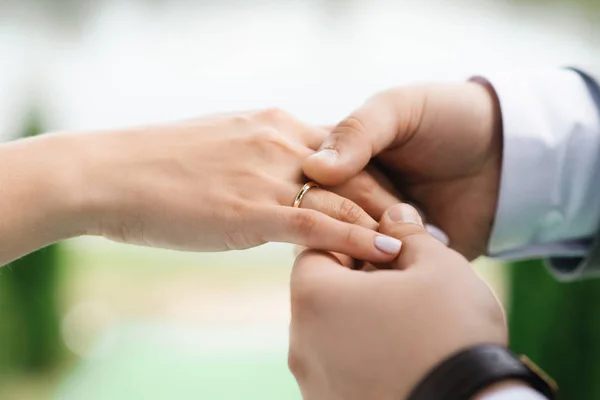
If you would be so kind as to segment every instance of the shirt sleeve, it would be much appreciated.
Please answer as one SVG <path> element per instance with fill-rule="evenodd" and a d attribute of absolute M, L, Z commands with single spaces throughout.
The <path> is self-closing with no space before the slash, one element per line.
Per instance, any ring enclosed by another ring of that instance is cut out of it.
<path fill-rule="evenodd" d="M 498 207 L 488 251 L 491 256 L 507 259 L 542 257 L 582 257 L 590 250 L 591 240 L 598 231 L 600 218 L 600 108 L 583 78 L 575 70 L 557 69 L 510 75 L 485 76 L 494 88 L 500 101 L 503 127 L 503 160 Z"/>
<path fill-rule="evenodd" d="M 547 400 L 547 398 L 538 392 L 531 388 L 527 387 L 513 387 L 511 388 L 505 388 L 483 396 L 478 400 Z"/>

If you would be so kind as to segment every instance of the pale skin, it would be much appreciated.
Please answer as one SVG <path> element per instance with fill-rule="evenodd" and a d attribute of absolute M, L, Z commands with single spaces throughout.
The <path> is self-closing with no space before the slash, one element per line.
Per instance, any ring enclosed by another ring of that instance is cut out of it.
<path fill-rule="evenodd" d="M 301 208 L 291 208 L 294 197 L 306 181 L 301 170 L 301 162 L 316 150 L 328 133 L 325 129 L 301 123 L 280 109 L 217 115 L 172 124 L 101 132 L 81 132 L 49 134 L 0 146 L 0 180 L 2 184 L 0 206 L 4 215 L 0 224 L 0 265 L 6 263 L 50 243 L 85 234 L 102 236 L 121 242 L 189 251 L 219 251 L 248 248 L 275 241 L 287 242 L 336 251 L 374 262 L 390 261 L 400 250 L 400 242 L 375 231 L 377 224 L 363 209 L 372 210 L 397 201 L 394 195 L 380 185 L 370 173 L 363 172 L 349 182 L 330 190 L 314 189 L 307 194 Z M 363 194 L 368 189 L 378 199 L 375 203 Z M 336 190 L 346 197 L 335 195 Z"/>

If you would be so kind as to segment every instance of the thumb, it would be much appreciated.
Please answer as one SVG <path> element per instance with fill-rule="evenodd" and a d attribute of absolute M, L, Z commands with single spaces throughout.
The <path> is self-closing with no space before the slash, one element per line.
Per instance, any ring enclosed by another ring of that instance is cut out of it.
<path fill-rule="evenodd" d="M 418 91 L 396 89 L 387 91 L 376 95 L 337 125 L 322 145 L 319 151 L 306 159 L 303 165 L 304 173 L 310 178 L 326 186 L 336 186 L 342 184 L 365 168 L 372 158 L 391 145 L 406 141 L 418 127 L 424 104 Z"/>
<path fill-rule="evenodd" d="M 421 218 L 417 210 L 409 204 L 401 203 L 388 208 L 382 217 L 379 230 L 382 234 L 388 235 L 402 241 L 403 245 L 400 255 L 394 262 L 394 267 L 400 269 L 405 269 L 417 264 L 417 261 L 424 257 L 428 257 L 441 251 L 447 251 L 445 245 L 429 233 L 425 227 Z"/>

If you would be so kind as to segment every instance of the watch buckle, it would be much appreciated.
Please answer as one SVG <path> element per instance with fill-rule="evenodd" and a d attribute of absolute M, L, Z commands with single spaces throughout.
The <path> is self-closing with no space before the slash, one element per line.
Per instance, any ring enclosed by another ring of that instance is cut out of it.
<path fill-rule="evenodd" d="M 554 393 L 558 392 L 559 388 L 557 382 L 551 377 L 540 367 L 525 355 L 519 355 L 519 358 L 524 365 L 533 373 L 541 379 L 551 388 Z"/>

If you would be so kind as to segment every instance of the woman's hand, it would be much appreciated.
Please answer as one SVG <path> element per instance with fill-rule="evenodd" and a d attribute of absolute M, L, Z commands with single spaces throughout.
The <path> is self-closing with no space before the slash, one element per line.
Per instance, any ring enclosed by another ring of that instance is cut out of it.
<path fill-rule="evenodd" d="M 82 233 L 99 235 L 118 241 L 158 247 L 197 251 L 216 251 L 247 248 L 273 241 L 297 243 L 315 248 L 340 252 L 374 262 L 383 262 L 392 260 L 400 249 L 399 241 L 376 232 L 378 224 L 357 204 L 328 190 L 314 189 L 307 193 L 300 209 L 290 207 L 297 193 L 306 181 L 301 170 L 302 161 L 314 152 L 328 134 L 326 130 L 306 125 L 278 110 L 219 115 L 173 124 L 107 132 L 47 135 L 30 142 L 40 157 L 52 157 L 67 179 L 55 180 L 52 165 L 44 172 L 50 180 L 66 183 L 62 191 L 69 205 L 61 210 L 69 210 L 61 220 L 70 222 L 70 235 Z M 374 214 L 381 213 L 381 204 L 396 202 L 395 198 L 378 184 L 370 174 L 364 172 L 342 186 L 332 189 L 361 203 L 364 208 Z M 36 158 L 35 152 L 25 156 Z"/>

